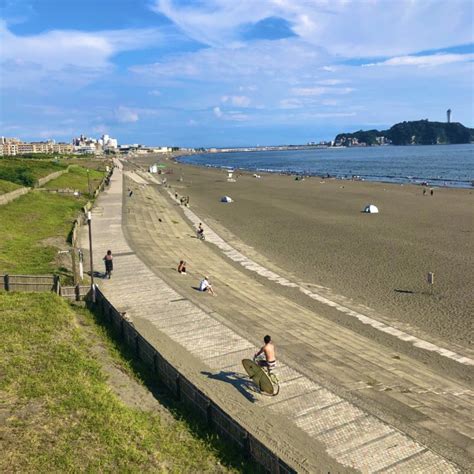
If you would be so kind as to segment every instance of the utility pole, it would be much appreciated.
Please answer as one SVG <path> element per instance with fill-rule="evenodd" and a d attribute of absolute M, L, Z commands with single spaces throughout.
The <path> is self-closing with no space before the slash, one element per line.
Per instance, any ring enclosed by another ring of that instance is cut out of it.
<path fill-rule="evenodd" d="M 89 234 L 89 240 L 90 262 L 90 268 L 91 284 L 92 302 L 94 303 L 96 302 L 96 298 L 94 280 L 93 258 L 92 237 L 91 220 L 91 211 L 87 211 L 87 219 Z"/>
<path fill-rule="evenodd" d="M 73 245 L 71 251 L 72 268 L 73 274 L 73 284 L 75 287 L 78 283 L 77 273 L 76 262 L 76 251 L 75 242 L 73 242 Z"/>

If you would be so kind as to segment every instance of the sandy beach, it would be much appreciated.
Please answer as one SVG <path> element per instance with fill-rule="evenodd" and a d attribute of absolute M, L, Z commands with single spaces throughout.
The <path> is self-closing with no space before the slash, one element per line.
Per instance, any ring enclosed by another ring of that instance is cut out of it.
<path fill-rule="evenodd" d="M 315 177 L 299 181 L 290 176 L 265 174 L 259 179 L 246 172 L 235 172 L 236 182 L 228 182 L 225 170 L 203 168 L 166 161 L 167 166 L 175 172 L 166 175 L 169 185 L 181 195 L 190 196 L 190 206 L 210 224 L 228 232 L 280 267 L 290 272 L 302 281 L 323 286 L 360 304 L 368 306 L 391 321 L 412 327 L 420 334 L 430 335 L 468 346 L 472 343 L 472 300 L 474 284 L 474 191 L 457 189 L 435 189 L 433 197 L 418 186 L 334 180 L 325 180 Z M 379 207 L 380 214 L 366 214 L 361 212 L 369 202 Z M 431 289 L 427 283 L 427 272 L 435 272 L 435 281 Z M 235 202 L 226 205 L 219 201 L 222 195 L 230 195 Z M 147 161 L 156 163 L 156 158 L 147 157 Z"/>

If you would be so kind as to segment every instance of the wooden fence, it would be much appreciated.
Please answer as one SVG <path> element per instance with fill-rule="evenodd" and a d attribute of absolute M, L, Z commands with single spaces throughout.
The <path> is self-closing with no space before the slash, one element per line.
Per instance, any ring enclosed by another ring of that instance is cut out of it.
<path fill-rule="evenodd" d="M 0 276 L 2 285 L 0 289 L 7 291 L 37 292 L 52 291 L 59 294 L 60 288 L 59 277 L 55 275 L 13 275 L 5 274 Z"/>
<path fill-rule="evenodd" d="M 5 274 L 0 276 L 1 281 L 0 286 L 0 291 L 34 292 L 54 292 L 70 300 L 84 300 L 90 291 L 90 285 L 61 286 L 58 275 L 13 275 Z"/>

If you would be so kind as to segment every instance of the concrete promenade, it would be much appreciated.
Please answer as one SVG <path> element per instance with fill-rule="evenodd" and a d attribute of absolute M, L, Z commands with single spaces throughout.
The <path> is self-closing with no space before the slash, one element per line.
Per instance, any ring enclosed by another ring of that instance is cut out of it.
<path fill-rule="evenodd" d="M 395 355 L 379 344 L 337 325 L 293 301 L 252 275 L 251 271 L 233 262 L 215 246 L 198 241 L 181 209 L 160 186 L 150 185 L 148 176 L 129 172 L 125 184 L 134 194 L 125 197 L 126 207 L 122 206 L 122 172 L 116 169 L 110 189 L 102 195 L 93 211 L 94 255 L 97 266 L 108 248 L 113 249 L 115 269 L 112 279 L 99 282 L 105 294 L 118 309 L 126 312 L 143 335 L 165 352 L 195 383 L 224 407 L 299 471 L 313 472 L 351 468 L 366 472 L 445 472 L 468 471 L 472 466 L 472 389 L 460 380 L 435 372 L 416 360 Z M 278 345 L 280 362 L 278 372 L 281 383 L 280 396 L 273 398 L 263 397 L 252 390 L 242 373 L 241 358 L 250 357 L 265 333 L 271 333 Z M 194 289 L 203 274 L 209 274 L 217 293 L 215 299 Z M 188 276 L 179 275 L 175 269 L 180 258 L 188 261 Z M 85 236 L 81 246 L 87 248 Z"/>

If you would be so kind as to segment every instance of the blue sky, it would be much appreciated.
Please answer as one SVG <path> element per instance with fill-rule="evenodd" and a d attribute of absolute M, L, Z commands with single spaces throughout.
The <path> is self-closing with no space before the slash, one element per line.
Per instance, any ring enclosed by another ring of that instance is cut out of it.
<path fill-rule="evenodd" d="M 118 138 L 120 143 L 185 146 L 228 146 L 300 143 L 333 138 L 338 132 L 387 127 L 402 120 L 430 119 L 444 121 L 446 108 L 452 108 L 452 118 L 472 128 L 474 108 L 474 1 L 465 0 L 141 0 L 0 0 L 0 135 L 30 140 L 53 139 L 67 142 L 80 133 L 96 137 L 105 133 Z"/>

